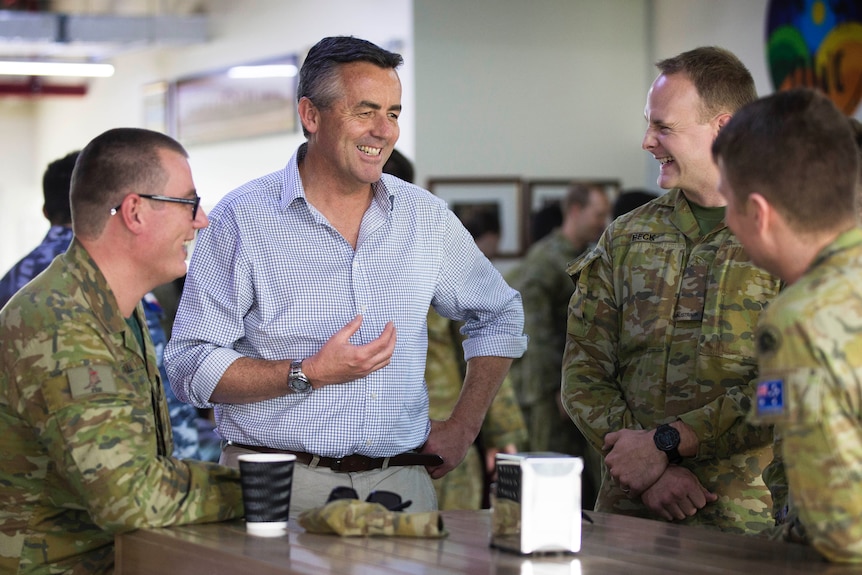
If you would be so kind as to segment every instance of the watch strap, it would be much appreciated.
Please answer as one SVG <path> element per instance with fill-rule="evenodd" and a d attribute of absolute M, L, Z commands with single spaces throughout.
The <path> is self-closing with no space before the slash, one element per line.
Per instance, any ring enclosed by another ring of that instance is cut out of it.
<path fill-rule="evenodd" d="M 669 424 L 661 424 L 656 429 L 656 434 L 654 439 L 657 449 L 665 453 L 670 464 L 677 464 L 681 463 L 683 458 L 679 452 L 680 436 L 678 431 Z"/>
<path fill-rule="evenodd" d="M 312 387 L 309 380 L 302 370 L 302 360 L 292 361 L 288 379 L 288 386 L 291 391 L 295 393 L 306 393 L 311 391 Z"/>

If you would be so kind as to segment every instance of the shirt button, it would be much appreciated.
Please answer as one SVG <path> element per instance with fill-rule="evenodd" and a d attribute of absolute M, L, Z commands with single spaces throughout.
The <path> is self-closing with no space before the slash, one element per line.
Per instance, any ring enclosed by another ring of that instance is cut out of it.
<path fill-rule="evenodd" d="M 365 441 L 366 446 L 370 446 L 372 445 L 372 441 L 370 440 L 366 440 L 366 443 Z"/>
<path fill-rule="evenodd" d="M 377 396 L 376 392 L 374 392 L 371 394 L 371 398 L 374 400 L 378 399 L 377 398 Z"/>

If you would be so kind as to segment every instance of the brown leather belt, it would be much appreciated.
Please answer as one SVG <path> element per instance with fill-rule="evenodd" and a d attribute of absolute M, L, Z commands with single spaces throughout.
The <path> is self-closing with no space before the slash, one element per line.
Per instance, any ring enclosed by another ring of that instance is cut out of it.
<path fill-rule="evenodd" d="M 318 456 L 309 453 L 240 444 L 230 441 L 229 444 L 241 449 L 262 453 L 269 453 L 292 454 L 296 456 L 298 462 L 306 465 L 326 467 L 336 472 L 357 472 L 385 468 L 391 466 L 437 466 L 443 463 L 442 457 L 435 454 L 423 454 L 412 452 L 408 452 L 385 458 L 376 458 L 360 455 L 351 455 L 338 458 L 333 458 Z"/>

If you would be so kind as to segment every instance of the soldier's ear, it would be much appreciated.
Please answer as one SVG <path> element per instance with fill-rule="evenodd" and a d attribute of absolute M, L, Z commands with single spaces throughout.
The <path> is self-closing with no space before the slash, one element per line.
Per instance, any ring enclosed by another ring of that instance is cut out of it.
<path fill-rule="evenodd" d="M 136 235 L 141 233 L 143 221 L 142 217 L 143 199 L 136 194 L 130 194 L 125 197 L 112 216 L 114 218 L 119 218 L 127 228 Z"/>
<path fill-rule="evenodd" d="M 774 218 L 778 216 L 774 208 L 763 195 L 756 193 L 751 193 L 748 197 L 748 209 L 752 211 L 752 215 L 756 230 L 761 234 L 768 232 L 773 227 L 775 222 Z"/>

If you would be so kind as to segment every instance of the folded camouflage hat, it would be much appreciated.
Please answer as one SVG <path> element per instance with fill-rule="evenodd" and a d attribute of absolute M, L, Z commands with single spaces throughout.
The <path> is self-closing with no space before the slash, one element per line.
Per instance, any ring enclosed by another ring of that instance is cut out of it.
<path fill-rule="evenodd" d="M 333 534 L 344 536 L 396 536 L 438 538 L 447 536 L 440 513 L 436 511 L 415 513 L 397 512 L 389 511 L 381 504 L 361 501 L 354 499 L 341 499 L 330 502 L 323 506 L 302 512 L 299 517 L 299 524 L 310 533 Z"/>

